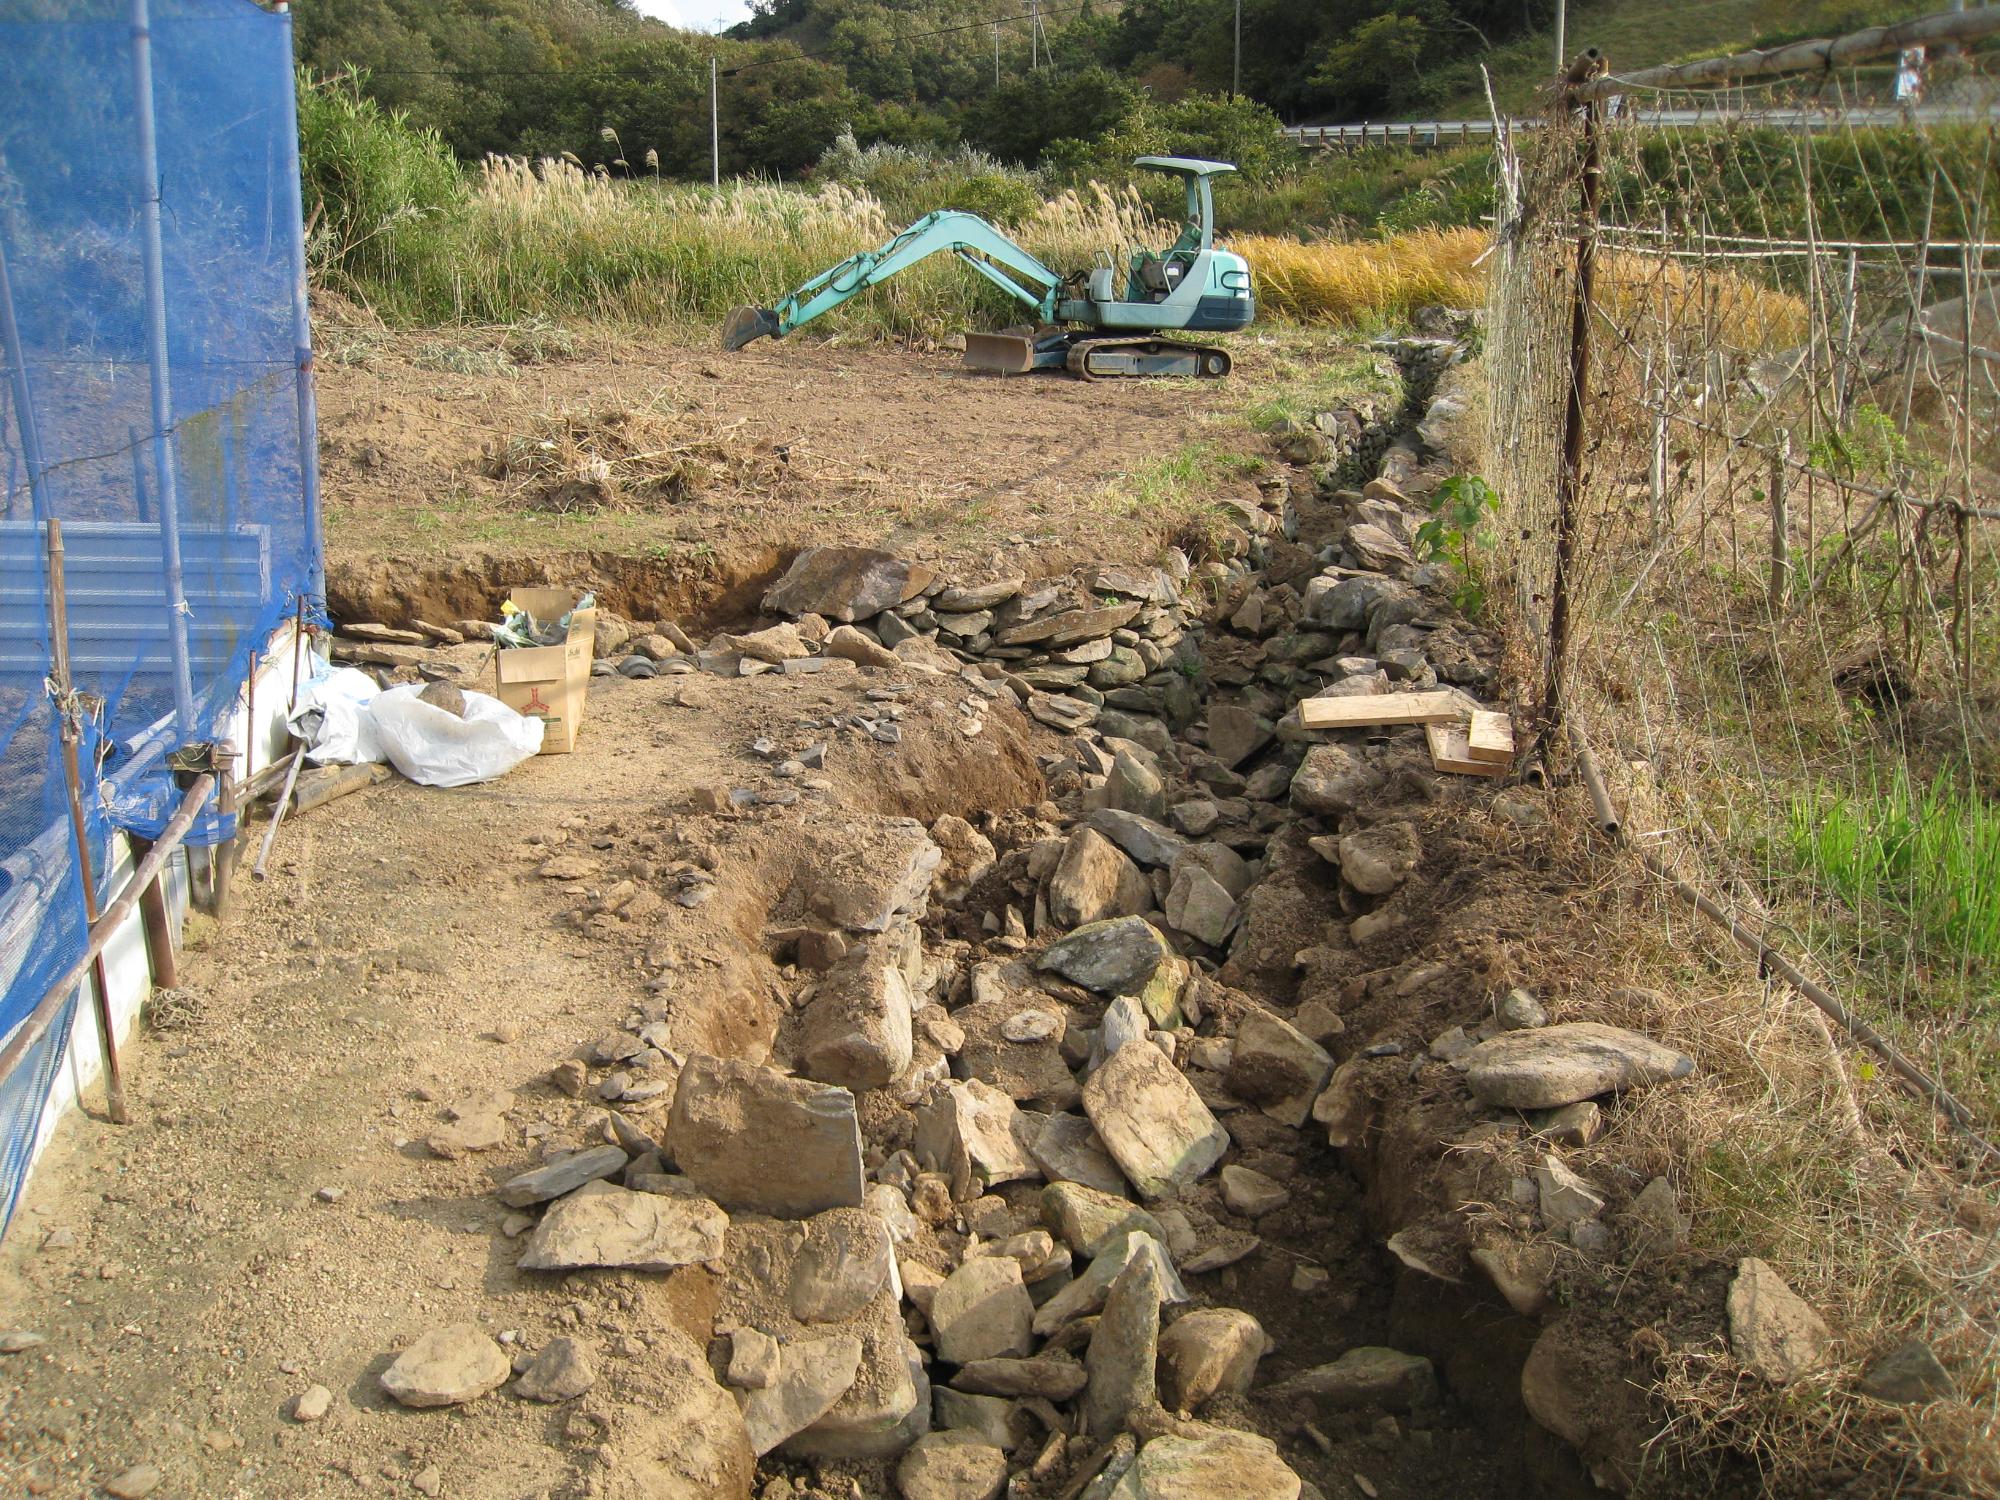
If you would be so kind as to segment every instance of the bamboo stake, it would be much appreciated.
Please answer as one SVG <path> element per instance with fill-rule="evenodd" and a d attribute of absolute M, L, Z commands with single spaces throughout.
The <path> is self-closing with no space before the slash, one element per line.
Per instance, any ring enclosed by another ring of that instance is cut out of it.
<path fill-rule="evenodd" d="M 94 928 L 100 914 L 83 805 L 77 749 L 81 733 L 71 682 L 63 542 L 60 520 L 51 516 L 46 523 L 52 658 L 51 684 L 61 722 L 60 743 L 75 856 L 87 922 Z M 100 952 L 91 965 L 95 1016 L 105 1068 L 108 1117 L 116 1124 L 128 1124 L 107 973 Z"/>
<path fill-rule="evenodd" d="M 1784 609 L 1789 571 L 1789 519 L 1787 490 L 1788 478 L 1785 460 L 1789 447 L 1788 435 L 1780 432 L 1777 451 L 1772 455 L 1769 480 L 1771 533 L 1769 549 L 1768 608 L 1771 619 L 1776 620 Z"/>

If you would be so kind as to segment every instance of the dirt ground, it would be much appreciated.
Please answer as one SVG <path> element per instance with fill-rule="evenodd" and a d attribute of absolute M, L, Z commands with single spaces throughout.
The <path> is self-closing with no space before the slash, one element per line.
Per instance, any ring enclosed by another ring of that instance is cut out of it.
<path fill-rule="evenodd" d="M 429 1325 L 465 1319 L 529 1334 L 534 1347 L 581 1322 L 598 1336 L 612 1365 L 641 1356 L 668 1299 L 642 1277 L 560 1279 L 515 1272 L 493 1185 L 535 1163 L 527 1147 L 580 1140 L 599 1112 L 547 1084 L 550 1066 L 623 1023 L 662 972 L 780 975 L 757 946 L 772 891 L 770 841 L 789 843 L 828 807 L 864 811 L 889 802 L 927 816 L 1039 793 L 1022 715 L 995 715 L 977 741 L 956 731 L 962 684 L 920 685 L 905 696 L 902 745 L 833 736 L 823 790 L 733 819 L 692 813 L 689 798 L 702 786 L 782 787 L 746 748 L 760 734 L 800 744 L 819 735 L 799 726 L 848 705 L 877 683 L 827 677 L 597 679 L 579 752 L 534 759 L 501 782 L 446 792 L 399 783 L 343 800 L 287 826 L 268 883 L 242 882 L 228 925 L 184 961 L 178 1025 L 144 1032 L 126 1055 L 134 1122 L 126 1131 L 73 1116 L 60 1131 L 0 1254 L 0 1305 L 50 1342 L 0 1368 L 0 1492 L 85 1496 L 131 1463 L 158 1463 L 174 1496 L 307 1496 L 411 1492 L 406 1481 L 437 1464 L 452 1495 L 518 1500 L 566 1480 L 575 1446 L 562 1433 L 572 1411 L 490 1400 L 471 1410 L 415 1414 L 393 1407 L 375 1382 L 393 1354 Z M 574 921 L 582 890 L 535 874 L 552 847 L 713 864 L 719 898 L 692 910 L 671 904 L 645 927 Z M 498 1089 L 514 1094 L 508 1147 L 445 1162 L 424 1145 L 450 1103 Z M 290 1421 L 289 1402 L 315 1382 L 336 1393 L 332 1415 L 311 1428 Z"/>
<path fill-rule="evenodd" d="M 1257 446 L 1239 412 L 1284 357 L 1276 340 L 1242 339 L 1230 381 L 1081 381 L 1054 374 L 1005 378 L 965 371 L 954 352 L 767 340 L 737 354 L 669 339 L 589 329 L 567 336 L 560 358 L 522 365 L 506 354 L 506 333 L 393 333 L 363 324 L 337 325 L 323 338 L 320 415 L 331 599 L 351 617 L 463 615 L 522 558 L 563 557 L 571 569 L 600 572 L 607 604 L 641 618 L 714 603 L 725 580 L 772 571 L 780 556 L 810 542 L 857 542 L 973 572 L 1061 569 L 1112 550 L 1146 554 L 1185 512 L 1145 477 L 1193 444 L 1238 456 Z M 591 458 L 609 465 L 593 480 Z"/>
<path fill-rule="evenodd" d="M 815 675 L 596 677 L 578 752 L 540 757 L 493 784 L 443 792 L 396 782 L 300 817 L 282 833 L 269 882 L 242 881 L 227 927 L 199 927 L 177 993 L 127 1053 L 132 1126 L 66 1120 L 0 1248 L 0 1323 L 47 1339 L 0 1361 L 0 1492 L 96 1499 L 130 1465 L 158 1465 L 161 1497 L 448 1496 L 468 1500 L 639 1500 L 631 1474 L 668 1347 L 707 1346 L 725 1287 L 710 1271 L 524 1273 L 495 1186 L 555 1153 L 603 1140 L 605 1111 L 556 1087 L 549 1070 L 642 1019 L 673 1025 L 673 1050 L 785 1060 L 790 1010 L 811 979 L 787 963 L 802 870 L 866 846 L 871 819 L 958 814 L 1030 842 L 1057 827 L 1036 757 L 1064 754 L 1066 740 L 957 676 L 841 665 Z M 940 354 L 790 345 L 739 356 L 742 378 L 711 380 L 723 356 L 627 343 L 507 375 L 422 374 L 415 336 L 382 334 L 324 382 L 331 560 L 346 619 L 486 616 L 508 582 L 531 571 L 599 587 L 614 610 L 706 628 L 752 611 L 760 577 L 813 541 L 865 541 L 955 564 L 971 577 L 1156 556 L 1159 516 L 1076 503 L 1181 444 L 1267 452 L 1240 422 L 1243 390 L 970 380 Z M 1500 986 L 1541 982 L 1590 921 L 1482 781 L 1435 781 L 1413 730 L 1377 817 L 1413 820 L 1428 864 L 1403 926 L 1365 953 L 1329 935 L 1357 908 L 1292 817 L 1261 848 L 1266 874 L 1220 983 L 1281 1013 L 1310 1001 L 1344 1012 L 1349 1055 L 1369 1047 L 1372 1098 L 1406 1126 L 1382 1134 L 1363 1173 L 1313 1125 L 1298 1133 L 1249 1110 L 1230 1119 L 1233 1149 L 1291 1189 L 1245 1260 L 1189 1279 L 1198 1301 L 1248 1310 L 1277 1339 L 1252 1397 L 1211 1406 L 1209 1417 L 1265 1435 L 1321 1494 L 1424 1500 L 1588 1493 L 1581 1467 L 1522 1408 L 1518 1370 L 1537 1329 L 1456 1276 L 1419 1275 L 1383 1247 L 1386 1231 L 1423 1207 L 1505 1202 L 1514 1137 L 1455 1146 L 1476 1117 L 1458 1081 L 1425 1048 L 1449 1024 L 1476 1024 Z M 666 390 L 658 409 L 689 413 L 717 486 L 564 513 L 522 509 L 530 480 L 483 477 L 494 433 L 520 438 L 550 409 L 598 410 Z M 599 1386 L 580 1400 L 544 1408 L 505 1390 L 462 1407 L 412 1412 L 387 1398 L 378 1377 L 424 1331 L 464 1320 L 527 1352 L 574 1334 L 598 1351 Z M 1364 1344 L 1426 1350 L 1446 1380 L 1446 1399 L 1421 1413 L 1307 1410 L 1267 1387 Z M 881 1465 L 765 1462 L 764 1500 L 870 1500 L 893 1492 Z M 430 1142 L 455 1114 L 499 1111 L 505 1138 L 493 1150 L 443 1157 Z M 925 932 L 941 962 L 971 958 L 985 934 L 968 906 Z M 902 731 L 893 745 L 834 721 L 887 703 Z M 712 549 L 698 557 L 642 545 L 665 518 Z M 297 1422 L 293 1403 L 314 1384 L 333 1393 L 323 1420 Z M 782 776 L 781 761 L 825 743 L 825 768 Z M 1208 1184 L 1185 1205 L 1213 1228 L 1220 1194 Z M 483 646 L 442 653 L 475 686 Z"/>

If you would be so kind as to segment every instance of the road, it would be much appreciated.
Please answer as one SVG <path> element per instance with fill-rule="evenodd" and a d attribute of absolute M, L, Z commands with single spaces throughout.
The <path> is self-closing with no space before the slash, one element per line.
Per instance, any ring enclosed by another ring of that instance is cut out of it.
<path fill-rule="evenodd" d="M 1796 108 L 1759 111 L 1677 110 L 1639 110 L 1633 115 L 1640 124 L 1663 128 L 1689 128 L 1740 125 L 1814 131 L 1891 126 L 1908 122 L 1926 126 L 2000 120 L 2000 111 L 1937 106 L 1908 110 L 1894 106 L 1866 106 L 1842 110 Z M 1401 144 L 1441 144 L 1491 139 L 1496 126 L 1490 118 L 1386 123 L 1369 122 L 1284 127 L 1284 134 L 1305 147 L 1354 148 Z M 1541 124 L 1537 117 L 1521 117 L 1508 122 L 1512 129 L 1533 129 Z"/>

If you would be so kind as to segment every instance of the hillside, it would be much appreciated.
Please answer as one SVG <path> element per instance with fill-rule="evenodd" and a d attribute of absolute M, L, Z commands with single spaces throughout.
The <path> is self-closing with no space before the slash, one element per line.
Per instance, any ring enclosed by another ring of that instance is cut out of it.
<path fill-rule="evenodd" d="M 1599 46 L 1619 72 L 1811 37 L 1836 35 L 1865 26 L 1905 18 L 1943 7 L 1910 0 L 1690 0 L 1669 6 L 1654 0 L 1582 0 L 1570 7 L 1566 46 L 1571 55 L 1590 45 Z M 1552 72 L 1555 51 L 1553 28 L 1543 25 L 1474 58 L 1453 61 L 1429 73 L 1428 108 L 1404 110 L 1402 117 L 1458 118 L 1484 116 L 1488 107 L 1478 68 L 1483 64 L 1492 78 L 1495 100 L 1503 111 L 1518 112 L 1534 109 L 1537 92 Z"/>

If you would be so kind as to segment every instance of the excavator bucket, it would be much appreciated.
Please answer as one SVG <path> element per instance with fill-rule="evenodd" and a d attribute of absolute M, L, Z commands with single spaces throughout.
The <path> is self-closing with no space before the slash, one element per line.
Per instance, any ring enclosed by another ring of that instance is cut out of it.
<path fill-rule="evenodd" d="M 725 350 L 735 352 L 759 337 L 776 336 L 779 330 L 779 321 L 775 313 L 768 309 L 744 306 L 732 310 L 725 322 L 722 335 L 722 343 Z"/>
<path fill-rule="evenodd" d="M 1013 333 L 982 333 L 966 332 L 964 362 L 967 368 L 1001 374 L 1025 373 L 1033 368 L 1034 343 L 1031 337 Z"/>

